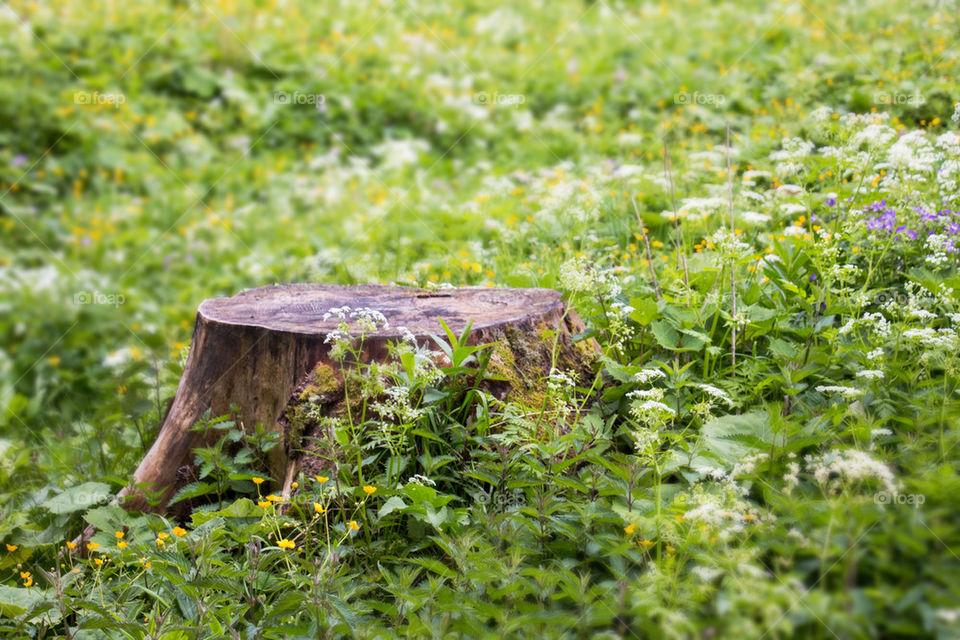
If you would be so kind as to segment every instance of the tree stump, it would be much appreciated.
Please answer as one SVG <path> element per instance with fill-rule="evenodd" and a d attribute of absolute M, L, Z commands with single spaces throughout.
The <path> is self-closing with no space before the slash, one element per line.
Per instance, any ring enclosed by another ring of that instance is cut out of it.
<path fill-rule="evenodd" d="M 419 344 L 432 343 L 431 335 L 444 336 L 439 317 L 458 335 L 472 321 L 470 344 L 495 343 L 488 371 L 503 379 L 489 389 L 501 399 L 541 398 L 557 346 L 557 368 L 587 380 L 597 347 L 593 340 L 573 341 L 584 328 L 575 311 L 567 309 L 558 292 L 546 289 L 515 289 L 465 288 L 432 290 L 374 285 L 345 286 L 296 284 L 255 288 L 231 297 L 205 300 L 199 307 L 187 363 L 174 398 L 153 445 L 133 475 L 133 485 L 120 494 L 126 508 L 163 511 L 176 491 L 191 480 L 195 448 L 206 445 L 203 434 L 192 429 L 209 409 L 212 416 L 231 414 L 231 406 L 239 406 L 240 426 L 248 430 L 258 423 L 290 434 L 284 427 L 288 410 L 307 384 L 317 384 L 319 370 L 326 371 L 331 394 L 342 381 L 326 338 L 337 326 L 338 318 L 323 319 L 331 309 L 342 307 L 375 309 L 384 315 L 390 326 L 367 334 L 362 346 L 362 361 L 384 360 L 388 342 L 400 340 L 404 328 L 414 335 Z M 297 465 L 289 440 L 272 450 L 270 464 L 274 479 L 284 478 L 288 487 Z M 136 487 L 161 493 L 158 503 L 150 505 Z"/>

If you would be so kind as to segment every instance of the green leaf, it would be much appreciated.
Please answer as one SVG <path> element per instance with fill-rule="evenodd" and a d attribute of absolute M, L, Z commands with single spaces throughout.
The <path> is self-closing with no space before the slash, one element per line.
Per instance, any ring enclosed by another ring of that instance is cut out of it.
<path fill-rule="evenodd" d="M 88 482 L 68 489 L 44 502 L 41 506 L 55 514 L 66 514 L 88 509 L 94 506 L 107 503 L 113 496 L 108 484 L 97 482 Z"/>
<path fill-rule="evenodd" d="M 123 508 L 116 505 L 109 505 L 90 510 L 83 516 L 84 520 L 96 528 L 101 531 L 111 531 L 120 527 L 126 516 L 126 512 Z"/>
<path fill-rule="evenodd" d="M 658 306 L 655 298 L 631 298 L 629 304 L 635 309 L 628 317 L 643 326 L 647 326 L 657 318 L 658 312 Z"/>
<path fill-rule="evenodd" d="M 198 526 L 218 516 L 226 518 L 259 518 L 263 510 L 259 507 L 248 498 L 240 498 L 230 505 L 219 511 L 196 512 L 192 515 L 192 519 L 194 526 Z"/>
<path fill-rule="evenodd" d="M 701 443 L 705 450 L 727 464 L 732 464 L 757 448 L 744 441 L 748 440 L 754 443 L 770 443 L 773 437 L 768 414 L 761 410 L 738 415 L 728 415 L 716 418 L 704 425 L 701 431 Z"/>
<path fill-rule="evenodd" d="M 9 617 L 13 617 L 21 615 L 41 601 L 45 598 L 47 594 L 44 590 L 35 588 L 17 588 L 0 585 L 0 614 Z"/>
<path fill-rule="evenodd" d="M 381 507 L 378 513 L 378 518 L 382 518 L 388 515 L 394 511 L 406 509 L 408 507 L 399 496 L 391 496 Z"/>
<path fill-rule="evenodd" d="M 203 496 L 216 492 L 217 485 L 215 483 L 193 482 L 188 484 L 178 491 L 171 499 L 169 504 L 173 505 L 181 501 Z"/>
<path fill-rule="evenodd" d="M 678 348 L 679 338 L 678 332 L 665 320 L 658 320 L 651 325 L 651 329 L 654 336 L 658 343 L 663 347 L 667 349 L 674 350 Z"/>

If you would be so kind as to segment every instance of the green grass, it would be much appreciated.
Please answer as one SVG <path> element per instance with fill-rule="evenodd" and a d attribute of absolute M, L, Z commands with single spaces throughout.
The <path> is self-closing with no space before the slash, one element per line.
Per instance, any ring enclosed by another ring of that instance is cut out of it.
<path fill-rule="evenodd" d="M 958 17 L 956 2 L 560 2 L 546 3 L 290 2 L 8 2 L 0 9 L 0 482 L 0 635 L 19 638 L 370 637 L 960 637 L 958 516 L 958 290 L 956 238 Z M 466 393 L 468 380 L 449 370 L 443 380 L 423 357 L 412 377 L 399 360 L 385 370 L 352 372 L 385 388 L 406 387 L 394 412 L 373 392 L 366 420 L 331 425 L 343 457 L 329 484 L 302 477 L 302 493 L 286 515 L 266 506 L 262 438 L 201 452 L 208 492 L 222 498 L 180 523 L 103 506 L 103 498 L 122 488 L 153 438 L 176 387 L 199 301 L 254 286 L 289 281 L 554 287 L 564 292 L 604 351 L 592 380 L 567 381 L 556 371 L 546 405 L 526 408 Z M 101 547 L 87 557 L 59 552 L 90 522 Z M 736 243 L 728 234 L 731 197 Z"/>

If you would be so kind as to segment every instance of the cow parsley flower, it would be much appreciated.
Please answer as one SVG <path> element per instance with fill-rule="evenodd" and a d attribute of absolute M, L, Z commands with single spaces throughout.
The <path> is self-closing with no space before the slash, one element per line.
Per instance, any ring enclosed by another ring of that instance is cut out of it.
<path fill-rule="evenodd" d="M 659 369 L 644 369 L 634 374 L 635 380 L 641 384 L 645 384 L 651 381 L 665 377 L 665 373 Z"/>
<path fill-rule="evenodd" d="M 850 387 L 835 385 L 821 385 L 816 387 L 816 391 L 826 394 L 839 394 L 848 399 L 851 399 L 859 397 L 863 395 L 864 391 L 860 389 Z"/>

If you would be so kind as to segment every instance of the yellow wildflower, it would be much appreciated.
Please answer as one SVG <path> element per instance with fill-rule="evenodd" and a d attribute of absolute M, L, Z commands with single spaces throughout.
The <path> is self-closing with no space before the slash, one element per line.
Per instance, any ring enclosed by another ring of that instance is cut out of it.
<path fill-rule="evenodd" d="M 265 508 L 269 507 L 271 503 L 268 501 L 258 501 L 257 504 L 260 508 Z"/>
<path fill-rule="evenodd" d="M 187 532 L 186 530 L 178 526 L 172 529 L 172 532 L 175 536 L 179 537 L 183 537 Z"/>
<path fill-rule="evenodd" d="M 325 511 L 324 507 L 319 503 L 314 502 L 313 505 L 314 509 L 316 513 L 321 514 L 325 513 L 326 509 Z"/>
<path fill-rule="evenodd" d="M 101 546 L 97 543 L 92 541 L 88 543 L 87 542 L 86 548 L 88 551 L 92 551 L 97 549 Z"/>
<path fill-rule="evenodd" d="M 297 544 L 287 539 L 282 539 L 277 543 L 280 548 L 287 549 L 295 549 Z"/>
<path fill-rule="evenodd" d="M 359 530 L 360 528 L 358 525 L 355 520 L 348 521 L 348 525 L 351 530 Z"/>
<path fill-rule="evenodd" d="M 19 546 L 6 543 L 6 548 L 8 552 L 13 552 L 17 550 Z"/>
<path fill-rule="evenodd" d="M 369 495 L 374 493 L 377 489 L 376 487 L 370 486 L 368 485 L 363 487 L 363 491 L 367 494 Z"/>
<path fill-rule="evenodd" d="M 330 479 L 328 478 L 330 477 L 317 475 L 315 478 L 317 482 L 322 484 L 326 482 Z"/>
<path fill-rule="evenodd" d="M 117 545 L 118 549 L 122 550 L 126 548 L 128 543 L 124 541 L 118 541 Z"/>
<path fill-rule="evenodd" d="M 258 486 L 264 482 L 264 478 L 260 477 L 255 477 L 251 479 L 253 483 Z"/>
<path fill-rule="evenodd" d="M 625 527 L 624 526 L 624 530 L 627 535 L 631 535 L 635 532 L 636 528 L 636 524 L 632 523 Z"/>

